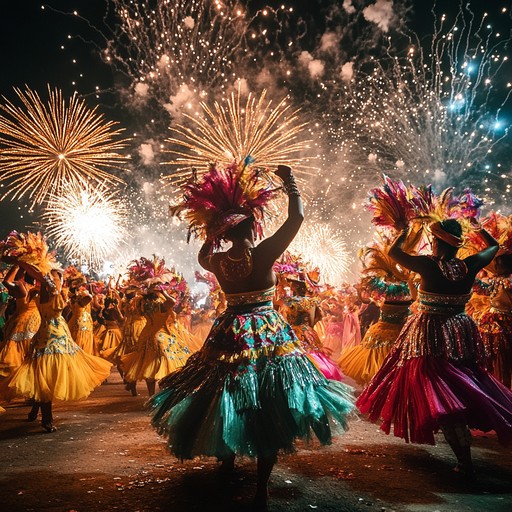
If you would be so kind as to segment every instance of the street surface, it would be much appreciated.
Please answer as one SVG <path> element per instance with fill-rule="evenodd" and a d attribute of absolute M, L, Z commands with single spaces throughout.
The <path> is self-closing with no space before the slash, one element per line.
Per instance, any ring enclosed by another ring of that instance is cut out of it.
<path fill-rule="evenodd" d="M 256 471 L 255 462 L 249 459 L 238 460 L 236 473 L 230 478 L 223 477 L 218 470 L 219 465 L 213 458 L 181 462 L 166 452 L 165 441 L 152 430 L 144 406 L 147 395 L 146 386 L 139 382 L 139 396 L 133 397 L 125 390 L 115 369 L 110 378 L 85 401 L 71 403 L 57 402 L 53 410 L 57 432 L 49 434 L 43 431 L 38 422 L 30 423 L 26 419 L 29 408 L 21 399 L 5 406 L 7 411 L 0 419 L 0 510 L 12 512 L 41 511 L 55 512 L 152 511 L 249 511 L 255 487 Z M 453 471 L 454 457 L 440 434 L 436 447 L 410 445 L 380 432 L 378 427 L 354 415 L 348 433 L 338 438 L 328 447 L 300 443 L 296 454 L 280 457 L 271 478 L 271 498 L 269 511 L 404 512 L 512 512 L 512 449 L 500 447 L 494 434 L 475 433 L 473 448 L 478 481 L 468 485 Z"/>

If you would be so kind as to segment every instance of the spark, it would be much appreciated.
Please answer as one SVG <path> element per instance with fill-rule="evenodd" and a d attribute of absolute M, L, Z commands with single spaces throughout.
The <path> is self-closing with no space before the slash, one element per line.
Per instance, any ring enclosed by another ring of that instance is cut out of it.
<path fill-rule="evenodd" d="M 74 258 L 93 267 L 101 266 L 106 258 L 117 252 L 120 245 L 125 243 L 128 237 L 127 226 L 127 220 L 128 210 L 123 201 L 119 199 L 117 191 L 98 185 L 81 185 L 79 189 L 66 183 L 62 191 L 62 195 L 51 195 L 42 217 L 42 221 L 47 225 L 46 236 L 63 249 L 68 258 Z"/>
<path fill-rule="evenodd" d="M 334 229 L 328 224 L 322 224 L 312 223 L 301 230 L 290 246 L 289 250 L 291 253 L 300 255 L 305 262 L 313 267 L 318 267 L 322 281 L 335 286 L 339 286 L 347 280 L 352 259 L 349 254 L 345 243 L 340 232 Z"/>
<path fill-rule="evenodd" d="M 116 138 L 123 130 L 113 129 L 116 123 L 104 121 L 103 115 L 87 108 L 84 100 L 80 100 L 76 94 L 71 97 L 66 105 L 60 90 L 48 88 L 49 100 L 46 106 L 37 93 L 28 88 L 24 91 L 14 88 L 24 107 L 17 106 L 4 98 L 5 103 L 0 106 L 0 182 L 7 182 L 7 191 L 1 198 L 10 197 L 17 200 L 28 195 L 33 208 L 35 204 L 40 204 L 50 195 L 60 195 L 65 183 L 71 184 L 76 187 L 87 184 L 88 181 L 112 184 L 122 182 L 120 178 L 103 170 L 103 168 L 114 168 L 125 158 L 116 152 L 125 146 L 124 141 Z"/>
<path fill-rule="evenodd" d="M 115 36 L 109 41 L 104 53 L 105 60 L 128 76 L 134 84 L 147 84 L 151 91 L 151 95 L 163 105 L 168 105 L 183 84 L 197 91 L 209 88 L 226 87 L 235 68 L 245 56 L 251 19 L 246 16 L 237 3 L 230 0 L 224 2 L 200 0 L 172 1 L 168 0 L 142 1 L 113 0 L 114 9 L 120 21 L 114 30 Z"/>
<path fill-rule="evenodd" d="M 469 6 L 462 6 L 453 24 L 449 25 L 444 18 L 436 23 L 429 43 L 421 45 L 417 34 L 410 33 L 408 38 L 416 50 L 413 54 L 398 51 L 399 46 L 390 43 L 385 54 L 377 59 L 371 59 L 354 70 L 355 80 L 332 91 L 330 96 L 332 115 L 329 120 L 329 134 L 335 152 L 343 162 L 349 174 L 366 192 L 381 172 L 421 184 L 432 183 L 439 188 L 462 183 L 482 193 L 482 173 L 489 161 L 491 152 L 495 161 L 500 151 L 505 151 L 508 126 L 499 119 L 500 112 L 510 107 L 511 90 L 490 90 L 488 86 L 504 74 L 504 59 L 497 60 L 495 56 L 501 51 L 506 51 L 510 38 L 495 42 L 484 29 L 484 22 L 477 23 Z"/>
<path fill-rule="evenodd" d="M 255 161 L 254 166 L 271 169 L 280 164 L 290 165 L 300 172 L 307 172 L 308 168 L 304 158 L 297 157 L 308 148 L 309 140 L 302 140 L 300 136 L 307 123 L 299 122 L 299 109 L 293 110 L 288 100 L 284 98 L 273 108 L 271 100 L 267 100 L 265 89 L 258 98 L 253 93 L 249 93 L 243 106 L 239 87 L 237 93 L 232 93 L 225 106 L 216 101 L 213 110 L 205 103 L 200 103 L 205 117 L 185 115 L 193 128 L 178 124 L 172 131 L 181 137 L 173 137 L 166 139 L 168 143 L 187 150 L 172 149 L 167 151 L 178 156 L 171 162 L 164 162 L 179 167 L 176 172 L 167 177 L 172 181 L 180 181 L 190 174 L 190 167 L 202 172 L 206 171 L 211 163 L 227 165 L 235 161 L 241 163 L 250 155 Z"/>

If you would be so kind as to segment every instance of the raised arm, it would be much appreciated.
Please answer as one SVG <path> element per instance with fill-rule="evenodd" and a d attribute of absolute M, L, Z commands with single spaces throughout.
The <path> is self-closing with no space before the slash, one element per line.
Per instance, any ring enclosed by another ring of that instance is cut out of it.
<path fill-rule="evenodd" d="M 21 278 L 23 274 L 23 270 L 17 265 L 13 265 L 7 272 L 2 282 L 2 283 L 9 292 L 10 295 L 16 297 L 18 296 L 23 297 L 22 292 L 18 283 L 16 282 Z"/>
<path fill-rule="evenodd" d="M 257 249 L 262 261 L 271 266 L 285 251 L 296 235 L 304 219 L 304 213 L 302 200 L 291 169 L 289 166 L 279 165 L 275 174 L 281 178 L 283 182 L 283 187 L 288 196 L 288 216 L 286 220 L 274 235 L 266 239 L 258 245 Z"/>
<path fill-rule="evenodd" d="M 481 237 L 488 246 L 478 253 L 465 258 L 464 261 L 469 269 L 476 274 L 480 270 L 489 264 L 496 255 L 499 249 L 499 243 L 489 232 L 482 228 L 477 230 Z"/>
<path fill-rule="evenodd" d="M 409 232 L 409 228 L 405 227 L 394 241 L 391 246 L 388 253 L 390 257 L 403 267 L 414 271 L 420 273 L 425 269 L 425 265 L 429 263 L 429 258 L 422 256 L 413 256 L 403 251 L 402 247 L 405 242 Z"/>
<path fill-rule="evenodd" d="M 170 310 L 174 307 L 176 303 L 176 299 L 168 294 L 166 290 L 161 290 L 160 293 L 161 293 L 165 300 L 165 301 L 161 303 L 160 308 L 161 312 L 166 312 Z"/>

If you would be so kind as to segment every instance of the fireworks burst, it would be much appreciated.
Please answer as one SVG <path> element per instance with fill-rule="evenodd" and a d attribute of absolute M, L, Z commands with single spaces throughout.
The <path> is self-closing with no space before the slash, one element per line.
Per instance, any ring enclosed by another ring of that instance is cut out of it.
<path fill-rule="evenodd" d="M 300 255 L 306 263 L 319 268 L 322 281 L 335 286 L 339 286 L 347 280 L 351 261 L 345 243 L 338 232 L 334 230 L 327 224 L 311 224 L 301 230 L 291 245 L 289 249 L 291 253 Z"/>
<path fill-rule="evenodd" d="M 44 104 L 37 93 L 28 88 L 24 92 L 16 88 L 15 90 L 24 107 L 19 107 L 4 98 L 5 104 L 0 106 L 0 183 L 7 182 L 8 189 L 1 199 L 10 196 L 14 199 L 19 199 L 27 195 L 32 202 L 31 206 L 42 203 L 50 195 L 56 196 L 61 194 L 65 184 L 70 184 L 76 187 L 85 186 L 89 180 L 112 184 L 123 180 L 101 169 L 103 167 L 115 167 L 125 158 L 116 152 L 125 146 L 124 141 L 114 139 L 122 130 L 113 128 L 116 123 L 104 121 L 103 115 L 96 113 L 96 108 L 89 110 L 84 100 L 80 100 L 76 94 L 71 97 L 67 105 L 60 90 L 48 88 L 49 98 L 48 106 Z"/>
<path fill-rule="evenodd" d="M 110 256 L 117 251 L 120 244 L 125 243 L 128 236 L 126 227 L 127 223 L 127 209 L 123 202 L 118 198 L 116 191 L 112 191 L 100 186 L 83 186 L 79 188 L 69 187 L 65 194 L 58 196 L 51 196 L 44 213 L 42 219 L 47 227 L 46 234 L 58 247 L 62 247 L 69 258 L 75 258 L 91 266 L 96 267 L 102 264 L 106 257 Z"/>
<path fill-rule="evenodd" d="M 215 102 L 214 112 L 205 103 L 201 103 L 205 117 L 186 116 L 194 128 L 190 128 L 180 125 L 172 130 L 182 138 L 171 137 L 167 142 L 184 148 L 189 151 L 172 150 L 168 151 L 179 156 L 172 162 L 166 162 L 178 166 L 178 171 L 167 177 L 173 181 L 180 181 L 190 174 L 190 169 L 195 168 L 199 171 L 206 171 L 212 162 L 225 166 L 235 161 L 242 163 L 249 154 L 255 161 L 255 166 L 263 168 L 273 168 L 280 164 L 290 165 L 303 173 L 307 168 L 304 164 L 304 159 L 299 160 L 296 155 L 308 148 L 308 141 L 300 141 L 300 135 L 306 124 L 299 121 L 298 110 L 292 110 L 286 99 L 281 100 L 273 109 L 271 100 L 266 100 L 266 90 L 257 98 L 250 92 L 244 105 L 242 105 L 240 88 L 237 93 L 232 93 L 225 106 Z"/>
<path fill-rule="evenodd" d="M 502 83 L 508 58 L 505 52 L 511 40 L 493 31 L 485 13 L 478 23 L 468 4 L 462 7 L 452 23 L 448 23 L 445 14 L 436 21 L 430 43 L 425 46 L 414 33 L 407 38 L 407 50 L 400 54 L 396 49 L 404 45 L 402 41 L 390 42 L 387 53 L 378 59 L 374 59 L 355 69 L 354 80 L 337 89 L 331 98 L 333 105 L 329 132 L 340 158 L 352 177 L 365 189 L 383 172 L 413 180 L 419 184 L 432 182 L 439 187 L 455 185 L 461 181 L 481 193 L 488 191 L 493 178 L 503 178 L 496 160 L 508 133 L 508 126 L 501 113 L 510 103 L 512 89 L 511 84 Z"/>
<path fill-rule="evenodd" d="M 132 80 L 136 94 L 142 96 L 151 88 L 150 95 L 161 103 L 172 108 L 173 98 L 185 83 L 187 92 L 204 92 L 205 88 L 224 87 L 232 75 L 233 67 L 243 58 L 249 32 L 250 19 L 240 4 L 231 0 L 223 1 L 188 0 L 184 1 L 161 0 L 136 2 L 123 0 L 113 0 L 114 9 L 121 22 L 116 28 L 115 34 L 104 53 L 105 59 L 122 71 Z"/>

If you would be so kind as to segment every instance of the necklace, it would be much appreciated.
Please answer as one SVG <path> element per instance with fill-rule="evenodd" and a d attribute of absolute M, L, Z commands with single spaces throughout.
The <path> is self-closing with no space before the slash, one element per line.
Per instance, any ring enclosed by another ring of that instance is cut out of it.
<path fill-rule="evenodd" d="M 252 272 L 253 266 L 251 248 L 247 247 L 244 251 L 244 253 L 241 258 L 236 259 L 231 257 L 228 251 L 220 262 L 220 268 L 225 279 L 229 281 L 235 281 L 241 278 L 245 278 Z"/>

